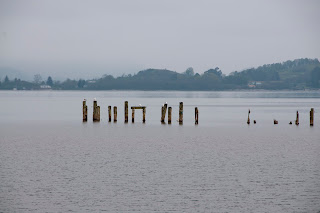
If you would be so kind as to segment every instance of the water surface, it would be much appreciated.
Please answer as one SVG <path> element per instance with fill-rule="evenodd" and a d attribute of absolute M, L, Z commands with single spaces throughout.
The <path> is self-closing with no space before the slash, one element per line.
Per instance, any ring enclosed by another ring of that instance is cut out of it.
<path fill-rule="evenodd" d="M 141 92 L 111 91 L 107 92 L 17 91 L 0 91 L 0 212 L 83 212 L 98 211 L 121 212 L 311 212 L 320 211 L 320 134 L 318 110 L 320 110 L 320 92 Z M 147 106 L 146 124 L 142 123 L 142 113 L 136 110 L 136 123 L 124 124 L 123 108 L 125 99 L 129 101 L 129 106 L 141 104 Z M 160 109 L 164 102 L 173 107 L 173 124 L 160 125 Z M 96 97 L 101 108 L 101 123 L 92 123 L 92 99 Z M 118 123 L 107 122 L 107 105 L 118 106 Z M 88 99 L 89 119 L 88 123 L 82 123 L 82 98 Z M 178 117 L 178 103 L 184 101 L 184 123 L 181 127 L 176 121 Z M 309 127 L 309 111 L 311 107 L 315 108 L 315 127 Z M 252 120 L 256 118 L 257 124 L 246 125 L 247 111 L 250 107 Z M 289 121 L 294 121 L 297 109 L 300 114 L 300 126 L 288 125 Z M 199 109 L 199 126 L 194 126 L 194 109 L 197 105 Z M 273 119 L 277 119 L 280 125 L 273 125 Z"/>

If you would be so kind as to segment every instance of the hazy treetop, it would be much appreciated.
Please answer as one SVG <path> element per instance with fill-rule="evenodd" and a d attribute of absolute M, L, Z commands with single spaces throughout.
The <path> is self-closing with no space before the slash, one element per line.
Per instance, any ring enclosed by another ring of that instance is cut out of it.
<path fill-rule="evenodd" d="M 193 66 L 195 74 L 218 66 L 225 74 L 235 71 L 263 64 L 285 61 L 289 59 L 302 58 L 320 58 L 320 29 L 319 25 L 320 15 L 319 11 L 320 2 L 315 0 L 300 1 L 296 0 L 234 1 L 217 1 L 205 0 L 201 1 L 171 0 L 154 1 L 146 0 L 88 1 L 72 0 L 65 1 L 61 0 L 50 1 L 34 0 L 23 1 L 13 0 L 0 0 L 0 65 L 37 73 L 58 73 L 78 75 L 85 72 L 89 73 L 121 75 L 123 73 L 133 73 L 143 69 L 152 68 L 167 69 L 183 72 L 189 67 Z"/>

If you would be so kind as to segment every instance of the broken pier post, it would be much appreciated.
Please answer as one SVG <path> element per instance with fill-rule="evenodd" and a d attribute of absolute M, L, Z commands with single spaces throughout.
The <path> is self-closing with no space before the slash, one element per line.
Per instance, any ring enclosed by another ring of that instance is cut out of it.
<path fill-rule="evenodd" d="M 168 110 L 168 124 L 171 124 L 172 111 L 172 107 L 169 107 Z"/>
<path fill-rule="evenodd" d="M 134 108 L 130 108 L 132 109 L 132 123 L 134 123 L 134 122 L 135 109 Z"/>
<path fill-rule="evenodd" d="M 314 108 L 311 108 L 310 113 L 310 126 L 313 126 L 314 124 Z"/>
<path fill-rule="evenodd" d="M 164 123 L 165 121 L 166 112 L 167 108 L 167 103 L 163 105 L 162 110 L 161 122 Z"/>
<path fill-rule="evenodd" d="M 125 123 L 128 123 L 128 101 L 125 101 L 124 112 L 125 110 Z"/>
<path fill-rule="evenodd" d="M 93 120 L 94 122 L 99 121 L 100 121 L 100 106 L 97 105 L 97 103 L 96 99 L 94 99 L 93 106 Z"/>
<path fill-rule="evenodd" d="M 111 122 L 111 116 L 112 118 L 111 112 L 112 114 L 111 110 L 111 106 L 108 106 L 108 110 L 109 122 Z"/>
<path fill-rule="evenodd" d="M 84 99 L 83 102 L 83 122 L 87 122 L 87 110 L 86 99 Z"/>
<path fill-rule="evenodd" d="M 297 110 L 296 115 L 296 119 L 295 124 L 298 125 L 299 125 L 299 112 Z"/>
<path fill-rule="evenodd" d="M 145 118 L 146 114 L 146 110 L 145 106 L 142 110 L 143 116 L 143 121 L 142 119 L 143 123 L 145 123 L 146 119 Z"/>
<path fill-rule="evenodd" d="M 248 113 L 247 124 L 250 124 L 250 116 L 249 118 L 250 113 L 250 109 L 249 108 Z"/>
<path fill-rule="evenodd" d="M 114 122 L 117 122 L 117 108 L 118 107 L 114 106 Z"/>
<path fill-rule="evenodd" d="M 197 126 L 198 122 L 198 109 L 199 108 L 195 107 L 195 123 Z"/>
<path fill-rule="evenodd" d="M 183 102 L 180 102 L 179 105 L 179 124 L 183 124 Z"/>

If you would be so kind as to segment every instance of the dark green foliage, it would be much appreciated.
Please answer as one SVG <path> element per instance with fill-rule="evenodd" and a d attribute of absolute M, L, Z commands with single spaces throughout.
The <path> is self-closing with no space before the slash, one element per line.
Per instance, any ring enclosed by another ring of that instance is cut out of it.
<path fill-rule="evenodd" d="M 240 72 L 236 71 L 227 76 L 223 75 L 221 70 L 217 67 L 206 71 L 201 75 L 198 73 L 194 74 L 193 68 L 189 67 L 183 74 L 164 69 L 149 69 L 141 71 L 134 75 L 123 75 L 116 78 L 110 75 L 105 75 L 99 79 L 86 81 L 81 79 L 78 81 L 68 79 L 62 83 L 58 82 L 53 83 L 51 77 L 48 76 L 47 85 L 54 85 L 53 89 L 74 90 L 165 90 L 225 90 L 248 89 L 268 89 L 272 90 L 287 89 L 316 89 L 320 88 L 320 64 L 318 59 L 296 59 L 296 60 L 279 63 L 265 65 L 255 68 L 246 69 Z M 0 86 L 0 89 L 40 89 L 39 80 L 42 77 L 39 75 L 35 83 L 30 83 L 16 79 L 10 82 L 7 76 L 4 81 Z"/>
<path fill-rule="evenodd" d="M 50 75 L 47 80 L 46 84 L 52 87 L 53 85 L 53 81 Z"/>
<path fill-rule="evenodd" d="M 8 76 L 5 76 L 4 83 L 9 83 L 9 79 Z"/>
<path fill-rule="evenodd" d="M 84 88 L 85 82 L 86 84 L 85 80 L 80 79 L 78 82 L 77 86 L 79 87 L 77 88 Z"/>

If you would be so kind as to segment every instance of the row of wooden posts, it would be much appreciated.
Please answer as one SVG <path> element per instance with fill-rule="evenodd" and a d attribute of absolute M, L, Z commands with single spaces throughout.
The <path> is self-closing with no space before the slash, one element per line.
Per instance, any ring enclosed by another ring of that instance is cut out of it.
<path fill-rule="evenodd" d="M 171 124 L 172 120 L 172 107 L 167 108 L 169 107 L 168 106 L 166 102 L 162 107 L 161 110 L 161 123 L 165 123 L 166 112 L 168 108 L 168 124 Z M 100 106 L 97 105 L 97 101 L 98 100 L 94 99 L 93 104 L 93 121 L 95 122 L 99 122 L 100 120 Z M 131 107 L 132 113 L 132 123 L 134 123 L 135 115 L 135 110 L 138 109 L 142 109 L 143 117 L 142 122 L 145 123 L 146 119 L 146 106 L 133 106 Z M 88 108 L 86 104 L 86 100 L 83 100 L 83 122 L 87 122 L 88 118 Z M 179 124 L 183 124 L 183 102 L 179 102 Z M 128 123 L 128 116 L 129 112 L 128 107 L 128 101 L 125 101 L 124 105 L 125 123 Z M 110 123 L 112 119 L 112 106 L 108 106 L 108 119 Z M 195 107 L 195 123 L 197 126 L 199 115 L 198 117 L 199 112 L 197 107 Z M 117 122 L 117 108 L 118 107 L 114 106 L 114 122 Z"/>
<path fill-rule="evenodd" d="M 310 115 L 310 126 L 313 126 L 314 124 L 314 108 L 311 108 L 310 113 L 309 111 Z M 295 123 L 297 125 L 299 125 L 299 113 L 297 110 L 296 114 L 296 118 Z M 250 124 L 250 116 L 249 118 L 250 113 L 250 109 L 249 108 L 248 115 L 247 124 Z M 278 120 L 274 119 L 274 124 L 278 124 Z M 292 121 L 290 121 L 289 124 L 292 125 Z M 254 124 L 256 124 L 256 120 L 254 120 Z"/>

